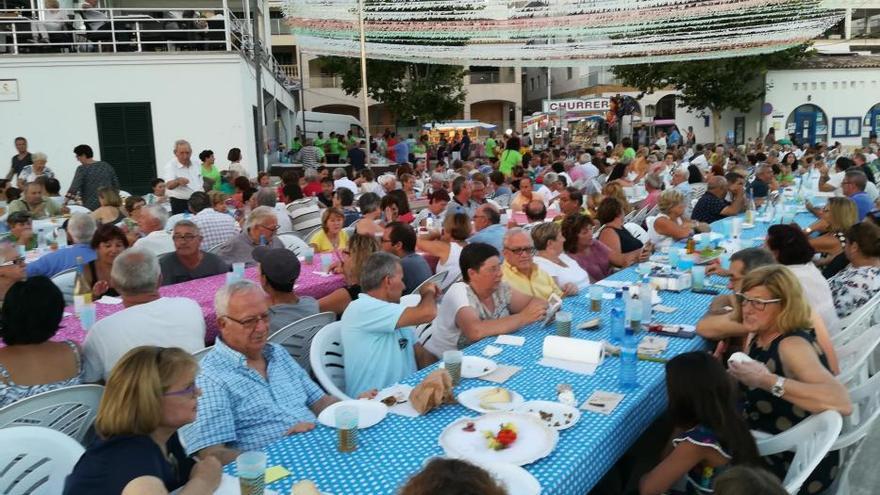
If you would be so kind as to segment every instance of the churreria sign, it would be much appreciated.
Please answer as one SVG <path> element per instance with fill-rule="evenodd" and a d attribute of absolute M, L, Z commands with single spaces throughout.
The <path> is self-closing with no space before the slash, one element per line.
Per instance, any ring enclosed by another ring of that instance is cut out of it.
<path fill-rule="evenodd" d="M 546 100 L 543 101 L 543 111 L 553 113 L 561 111 L 566 112 L 584 112 L 588 111 L 603 112 L 610 110 L 610 98 L 590 98 L 588 99 L 578 99 Z"/>

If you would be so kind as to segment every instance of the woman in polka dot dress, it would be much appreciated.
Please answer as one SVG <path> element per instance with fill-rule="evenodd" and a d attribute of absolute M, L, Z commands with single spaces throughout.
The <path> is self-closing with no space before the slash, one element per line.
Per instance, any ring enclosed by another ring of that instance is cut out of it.
<path fill-rule="evenodd" d="M 744 413 L 751 428 L 772 434 L 777 434 L 794 426 L 811 414 L 834 409 L 845 415 L 850 414 L 852 408 L 847 391 L 828 370 L 828 363 L 810 327 L 810 309 L 797 278 L 789 269 L 780 265 L 771 265 L 751 271 L 743 280 L 741 290 L 737 295 L 746 328 L 755 334 L 747 353 L 755 361 L 730 364 L 730 373 L 741 382 L 746 402 Z M 801 487 L 800 494 L 810 494 L 822 492 L 830 486 L 838 473 L 838 452 L 830 452 Z M 769 467 L 780 479 L 784 478 L 793 457 L 791 452 L 765 457 Z"/>

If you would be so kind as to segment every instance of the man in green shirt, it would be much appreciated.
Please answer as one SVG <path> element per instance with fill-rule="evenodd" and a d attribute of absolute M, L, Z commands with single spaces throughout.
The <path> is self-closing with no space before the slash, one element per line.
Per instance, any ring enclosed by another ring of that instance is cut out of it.
<path fill-rule="evenodd" d="M 44 187 L 41 182 L 34 181 L 26 185 L 23 198 L 12 201 L 7 208 L 10 214 L 15 212 L 22 211 L 30 213 L 32 219 L 43 219 L 54 216 L 59 216 L 62 212 L 60 206 L 44 197 L 45 192 Z"/>
<path fill-rule="evenodd" d="M 314 140 L 314 146 L 318 147 L 319 149 L 324 150 L 324 146 L 327 142 L 327 141 L 323 136 L 323 132 L 318 130 L 317 135 L 317 136 Z"/>
<path fill-rule="evenodd" d="M 635 159 L 636 152 L 632 146 L 632 140 L 628 137 L 624 137 L 621 141 L 621 143 L 625 149 L 622 157 L 624 160 L 629 159 L 630 161 Z"/>
<path fill-rule="evenodd" d="M 290 151 L 294 154 L 298 152 L 302 147 L 303 146 L 301 141 L 299 137 L 294 137 L 290 145 Z"/>
<path fill-rule="evenodd" d="M 497 145 L 495 138 L 495 132 L 490 130 L 489 136 L 485 143 L 485 153 L 488 158 L 495 158 L 495 149 Z"/>

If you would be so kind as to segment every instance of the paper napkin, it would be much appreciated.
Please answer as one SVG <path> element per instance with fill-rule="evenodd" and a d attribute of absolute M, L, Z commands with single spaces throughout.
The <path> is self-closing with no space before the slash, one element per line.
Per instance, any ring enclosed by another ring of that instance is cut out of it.
<path fill-rule="evenodd" d="M 483 349 L 482 354 L 487 357 L 493 357 L 499 354 L 503 351 L 503 348 L 492 345 L 488 345 Z"/>
<path fill-rule="evenodd" d="M 640 354 L 651 356 L 656 356 L 661 354 L 666 351 L 669 343 L 669 339 L 665 337 L 650 335 L 642 339 L 639 344 L 637 352 Z"/>
<path fill-rule="evenodd" d="M 96 301 L 98 303 L 110 305 L 122 304 L 122 299 L 117 297 L 107 296 L 106 295 Z"/>
<path fill-rule="evenodd" d="M 395 384 L 380 391 L 373 400 L 379 401 L 390 396 L 394 396 L 401 400 L 406 401 L 389 407 L 388 410 L 391 413 L 407 417 L 416 417 L 420 415 L 412 406 L 409 400 L 409 397 L 413 387 L 409 385 L 401 384 Z"/>
<path fill-rule="evenodd" d="M 612 412 L 623 399 L 625 395 L 617 393 L 596 390 L 580 407 L 580 409 L 608 415 Z"/>
<path fill-rule="evenodd" d="M 521 369 L 521 367 L 498 364 L 496 370 L 486 375 L 481 376 L 480 379 L 500 384 L 504 383 Z"/>

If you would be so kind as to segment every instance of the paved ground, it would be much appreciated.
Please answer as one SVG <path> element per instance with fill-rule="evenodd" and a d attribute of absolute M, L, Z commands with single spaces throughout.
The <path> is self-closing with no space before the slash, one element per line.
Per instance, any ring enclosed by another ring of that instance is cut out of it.
<path fill-rule="evenodd" d="M 864 441 L 860 451 L 853 461 L 854 463 L 851 469 L 850 476 L 850 481 L 851 495 L 874 495 L 880 492 L 880 471 L 877 467 L 877 459 L 880 459 L 880 423 L 878 423 L 870 434 Z"/>

